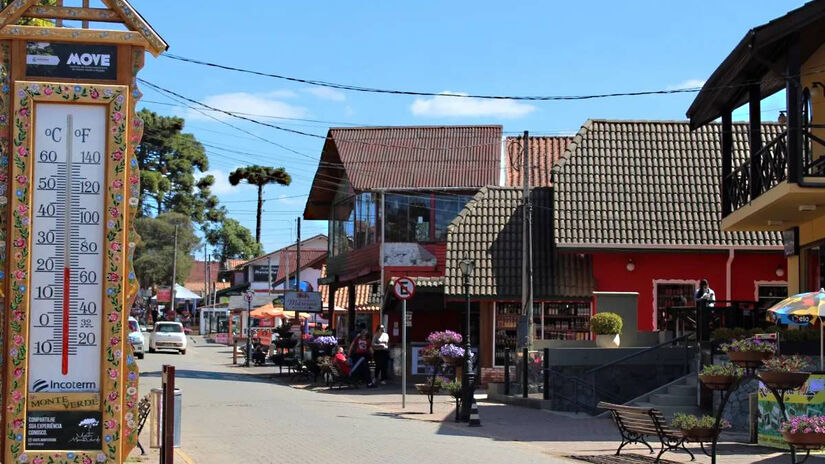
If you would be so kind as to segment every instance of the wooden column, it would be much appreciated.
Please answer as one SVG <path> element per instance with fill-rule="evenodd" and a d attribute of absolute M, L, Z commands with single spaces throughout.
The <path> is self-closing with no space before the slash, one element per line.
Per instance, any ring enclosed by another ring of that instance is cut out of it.
<path fill-rule="evenodd" d="M 729 109 L 722 114 L 721 135 L 722 167 L 721 200 L 722 198 L 722 216 L 726 217 L 732 212 L 730 190 L 730 185 L 731 181 L 730 176 L 732 171 L 733 155 L 732 113 Z"/>
<path fill-rule="evenodd" d="M 355 323 L 356 292 L 356 286 L 353 284 L 348 284 L 348 307 L 347 305 L 348 312 L 348 335 L 349 337 L 348 342 L 351 342 L 354 337 L 355 331 L 356 330 Z"/>
<path fill-rule="evenodd" d="M 787 180 L 794 183 L 799 182 L 802 171 L 803 160 L 802 105 L 801 64 L 799 45 L 799 34 L 797 33 L 791 37 L 787 55 L 786 90 L 787 118 L 787 145 L 788 153 L 787 162 L 788 176 Z"/>
<path fill-rule="evenodd" d="M 750 169 L 750 199 L 752 200 L 759 196 L 762 192 L 762 184 L 760 172 L 761 162 L 762 137 L 761 130 L 761 96 L 760 85 L 758 82 L 748 86 L 749 96 L 749 128 L 750 158 L 751 162 Z"/>

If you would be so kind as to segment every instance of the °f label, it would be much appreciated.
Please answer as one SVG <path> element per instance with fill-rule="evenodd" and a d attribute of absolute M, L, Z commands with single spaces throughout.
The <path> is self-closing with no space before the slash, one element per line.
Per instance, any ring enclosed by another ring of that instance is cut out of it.
<path fill-rule="evenodd" d="M 104 192 L 105 186 L 106 108 L 101 105 L 35 104 L 35 126 L 33 184 L 29 337 L 29 392 L 99 392 L 100 386 L 102 303 Z"/>

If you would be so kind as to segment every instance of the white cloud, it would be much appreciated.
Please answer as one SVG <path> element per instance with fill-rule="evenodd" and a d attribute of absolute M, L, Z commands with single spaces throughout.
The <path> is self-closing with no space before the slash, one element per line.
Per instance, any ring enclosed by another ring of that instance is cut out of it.
<path fill-rule="evenodd" d="M 309 87 L 302 90 L 320 99 L 332 101 L 341 102 L 346 100 L 346 95 L 339 91 L 331 88 L 325 87 Z"/>
<path fill-rule="evenodd" d="M 203 103 L 216 108 L 232 112 L 291 118 L 299 118 L 306 117 L 308 113 L 305 108 L 289 104 L 278 100 L 295 96 L 294 92 L 281 90 L 267 93 L 253 94 L 242 92 L 222 94 L 209 96 L 203 99 Z M 212 119 L 194 110 L 190 109 L 187 113 L 187 119 L 208 120 Z M 208 114 L 222 120 L 228 119 L 229 116 L 218 112 L 204 111 Z"/>
<path fill-rule="evenodd" d="M 441 95 L 430 98 L 416 98 L 410 108 L 413 115 L 429 117 L 488 117 L 517 118 L 525 116 L 535 110 L 535 106 L 511 100 L 490 100 Z M 456 92 L 444 91 L 451 94 Z"/>
<path fill-rule="evenodd" d="M 215 169 L 196 174 L 196 180 L 208 175 L 214 176 L 215 182 L 210 188 L 212 194 L 219 195 L 225 195 L 239 192 L 239 186 L 232 186 L 229 182 L 227 173 L 219 169 Z"/>
<path fill-rule="evenodd" d="M 666 90 L 671 90 L 688 89 L 699 88 L 703 87 L 706 82 L 705 80 L 695 79 L 689 79 L 683 82 L 673 85 L 666 86 Z"/>

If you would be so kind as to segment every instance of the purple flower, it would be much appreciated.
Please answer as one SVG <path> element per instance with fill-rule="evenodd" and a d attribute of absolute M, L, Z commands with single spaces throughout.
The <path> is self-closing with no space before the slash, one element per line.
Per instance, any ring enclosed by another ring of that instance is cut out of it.
<path fill-rule="evenodd" d="M 464 349 L 453 344 L 445 344 L 440 349 L 440 353 L 442 357 L 447 358 L 463 358 L 465 353 Z"/>
<path fill-rule="evenodd" d="M 337 338 L 334 336 L 321 336 L 315 338 L 312 342 L 318 346 L 334 346 L 338 344 Z"/>
<path fill-rule="evenodd" d="M 448 344 L 459 345 L 462 341 L 462 336 L 454 331 L 447 330 L 442 332 L 433 332 L 428 336 L 427 341 L 431 344 L 436 347 L 441 347 Z"/>

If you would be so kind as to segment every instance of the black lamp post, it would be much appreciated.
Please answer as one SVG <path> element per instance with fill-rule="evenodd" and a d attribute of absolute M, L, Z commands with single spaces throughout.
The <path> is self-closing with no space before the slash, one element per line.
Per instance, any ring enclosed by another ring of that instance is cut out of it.
<path fill-rule="evenodd" d="M 252 347 L 251 342 L 252 337 L 251 326 L 251 312 L 252 302 L 254 298 L 254 293 L 251 288 L 245 293 L 244 298 L 247 303 L 247 321 L 246 325 L 247 329 L 246 337 L 247 335 L 246 349 L 245 367 L 250 367 L 251 351 Z"/>
<path fill-rule="evenodd" d="M 474 387 L 474 375 L 471 358 L 471 346 L 470 333 L 471 315 L 470 292 L 470 278 L 473 273 L 475 264 L 474 261 L 465 256 L 459 263 L 459 267 L 463 277 L 466 303 L 466 321 L 464 339 L 465 343 L 464 366 L 464 374 L 462 377 L 462 389 L 460 419 L 463 421 L 469 421 L 470 411 Z"/>

